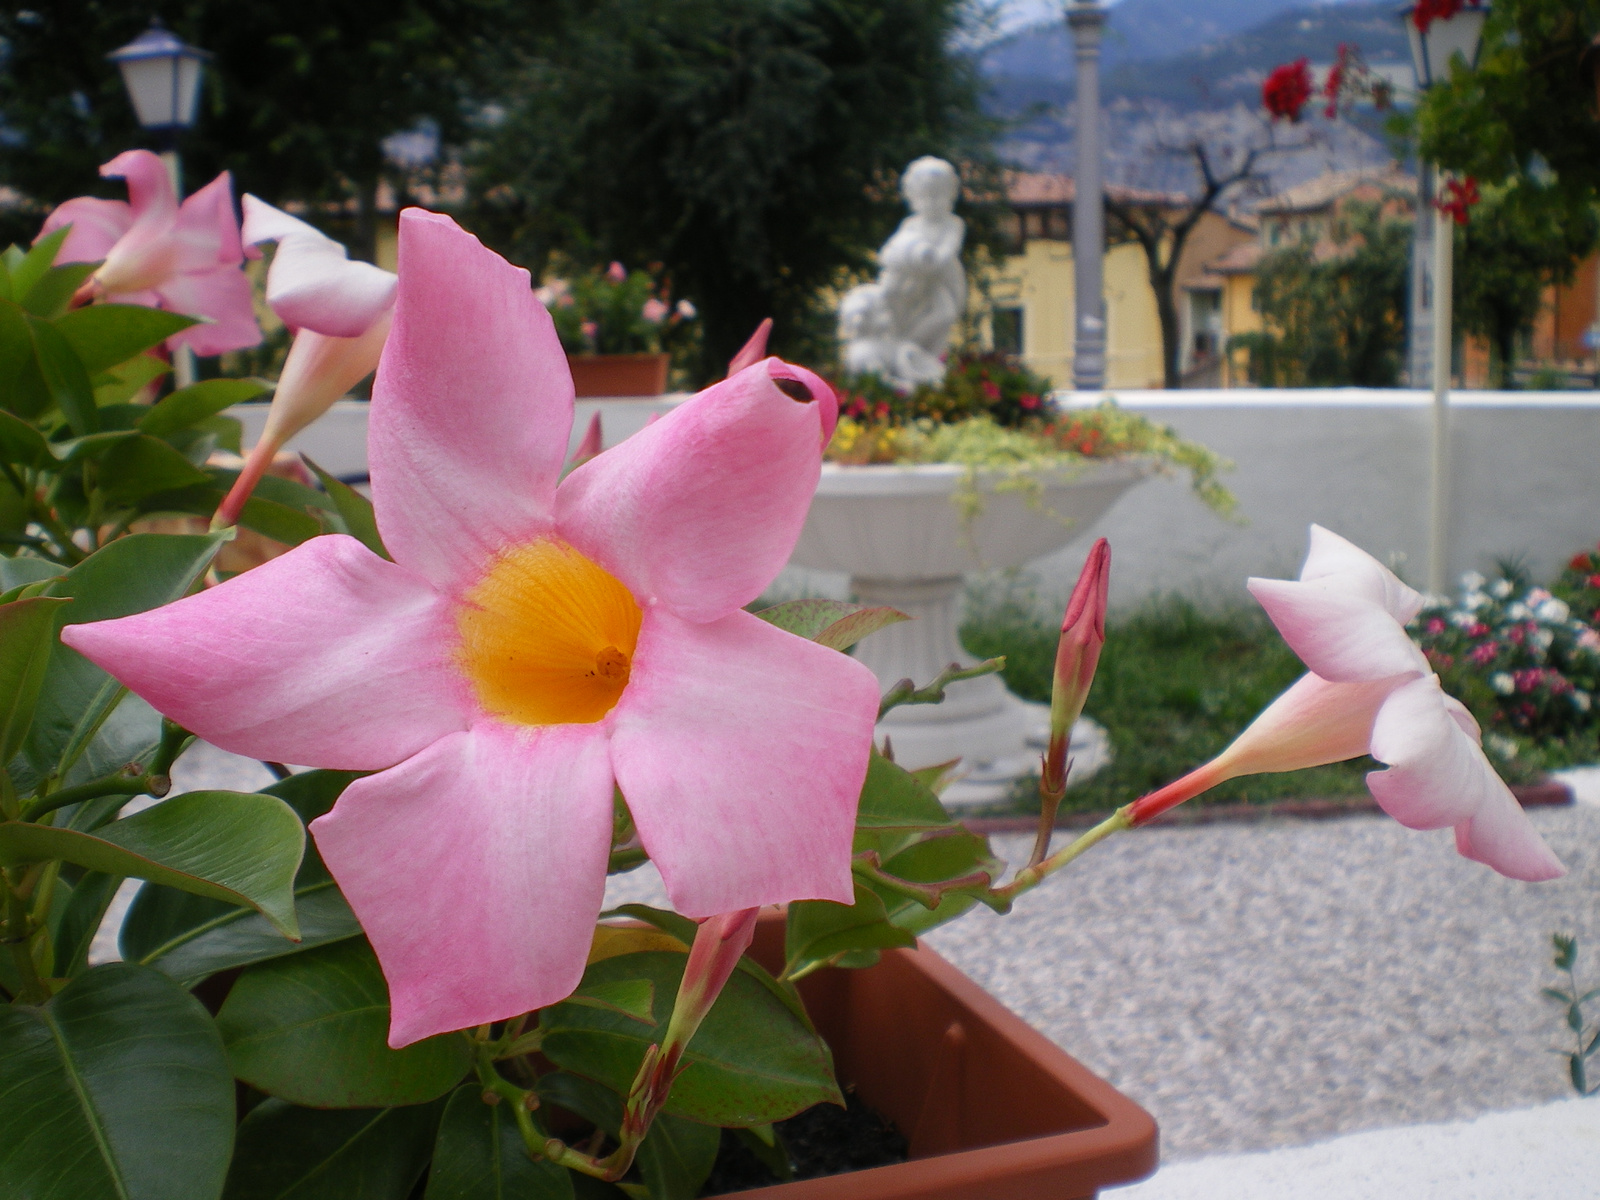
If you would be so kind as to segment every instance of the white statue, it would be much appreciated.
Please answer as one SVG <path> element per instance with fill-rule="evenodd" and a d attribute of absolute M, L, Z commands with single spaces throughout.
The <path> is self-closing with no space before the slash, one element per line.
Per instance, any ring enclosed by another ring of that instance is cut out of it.
<path fill-rule="evenodd" d="M 839 329 L 846 369 L 852 373 L 876 373 L 899 390 L 908 391 L 920 383 L 938 383 L 946 371 L 941 358 L 965 306 L 967 281 L 959 258 L 966 226 L 952 211 L 961 186 L 955 169 L 946 161 L 928 156 L 911 163 L 902 176 L 901 189 L 911 211 L 880 251 L 880 280 L 851 289 L 839 304 Z"/>

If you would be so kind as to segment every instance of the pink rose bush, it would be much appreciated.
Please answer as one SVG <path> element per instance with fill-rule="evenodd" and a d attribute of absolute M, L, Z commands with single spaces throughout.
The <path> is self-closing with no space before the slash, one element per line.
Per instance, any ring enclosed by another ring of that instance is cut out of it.
<path fill-rule="evenodd" d="M 571 381 L 554 327 L 526 277 L 446 218 L 414 209 L 403 213 L 393 320 L 373 391 L 369 454 L 376 519 L 391 562 L 344 535 L 321 536 L 244 575 L 160 609 L 64 630 L 62 639 L 180 724 L 226 750 L 263 759 L 376 773 L 353 782 L 311 832 L 382 962 L 392 1001 L 391 1045 L 515 1016 L 562 999 L 579 983 L 601 903 L 619 792 L 677 910 L 697 919 L 795 900 L 852 901 L 851 836 L 879 701 L 876 680 L 862 664 L 743 612 L 785 563 L 804 520 L 837 404 L 817 375 L 772 358 L 757 362 L 561 478 L 573 408 Z"/>
<path fill-rule="evenodd" d="M 1413 830 L 1453 827 L 1459 852 L 1513 878 L 1534 881 L 1555 878 L 1565 871 L 1482 752 L 1477 724 L 1461 704 L 1444 693 L 1428 662 L 1403 628 L 1423 607 L 1423 598 L 1365 552 L 1325 529 L 1313 525 L 1310 550 L 1298 581 L 1251 579 L 1248 586 L 1285 639 L 1311 670 L 1275 701 L 1219 757 L 1132 805 L 1130 817 L 1137 825 L 1227 779 L 1254 773 L 1296 770 L 1370 754 L 1388 767 L 1368 774 L 1367 785 L 1382 809 Z"/>
<path fill-rule="evenodd" d="M 100 261 L 85 290 L 98 300 L 152 307 L 203 318 L 207 322 L 176 333 L 166 341 L 169 348 L 187 344 L 198 355 L 213 355 L 260 344 L 261 333 L 255 317 L 249 282 L 241 270 L 244 254 L 233 204 L 231 179 L 227 171 L 179 204 L 164 162 L 148 150 L 130 150 L 100 167 L 102 177 L 126 179 L 130 199 L 125 202 L 84 196 L 62 203 L 45 220 L 39 237 L 71 227 L 56 259 L 59 263 Z"/>

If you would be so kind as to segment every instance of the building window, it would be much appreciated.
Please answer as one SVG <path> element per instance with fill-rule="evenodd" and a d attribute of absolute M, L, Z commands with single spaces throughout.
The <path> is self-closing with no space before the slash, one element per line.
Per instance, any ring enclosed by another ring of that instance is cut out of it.
<path fill-rule="evenodd" d="M 993 349 L 999 353 L 1019 357 L 1023 352 L 1023 309 L 1019 307 L 997 307 L 992 310 L 991 323 Z"/>
<path fill-rule="evenodd" d="M 1221 293 L 1217 290 L 1196 290 L 1189 292 L 1190 306 L 1190 338 L 1186 366 L 1200 365 L 1215 359 L 1220 353 L 1222 328 Z"/>

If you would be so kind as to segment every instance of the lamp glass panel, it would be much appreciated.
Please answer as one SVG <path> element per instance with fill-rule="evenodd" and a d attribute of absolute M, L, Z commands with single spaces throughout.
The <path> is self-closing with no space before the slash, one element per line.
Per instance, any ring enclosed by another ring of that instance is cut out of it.
<path fill-rule="evenodd" d="M 164 127 L 178 123 L 174 103 L 173 73 L 177 65 L 177 58 L 164 56 L 121 60 L 118 64 L 141 127 Z"/>
<path fill-rule="evenodd" d="M 202 62 L 197 56 L 185 55 L 178 62 L 176 123 L 188 128 L 195 123 L 198 97 L 200 90 Z"/>
<path fill-rule="evenodd" d="M 1459 53 L 1468 69 L 1475 65 L 1480 37 L 1487 12 L 1482 7 L 1468 8 L 1464 7 L 1448 20 L 1436 20 L 1431 23 L 1426 38 L 1430 81 L 1448 81 L 1450 74 L 1450 61 Z"/>
<path fill-rule="evenodd" d="M 1409 42 L 1416 81 L 1419 87 L 1428 87 L 1431 82 L 1428 69 L 1428 62 L 1424 38 L 1412 18 L 1412 10 L 1408 9 L 1402 15 Z"/>

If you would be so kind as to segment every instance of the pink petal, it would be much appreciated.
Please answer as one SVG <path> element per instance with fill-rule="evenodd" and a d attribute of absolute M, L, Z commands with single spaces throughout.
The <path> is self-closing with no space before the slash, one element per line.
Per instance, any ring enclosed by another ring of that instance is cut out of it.
<path fill-rule="evenodd" d="M 148 221 L 153 218 L 165 221 L 174 218 L 179 207 L 166 165 L 159 156 L 148 150 L 136 149 L 123 152 L 99 168 L 99 174 L 104 178 L 120 178 L 125 179 L 134 222 Z"/>
<path fill-rule="evenodd" d="M 180 271 L 209 265 L 214 258 L 214 232 L 201 247 L 190 246 L 177 230 L 178 204 L 167 170 L 160 158 L 146 150 L 127 151 L 100 168 L 102 176 L 126 178 L 133 219 L 126 233 L 110 249 L 94 277 L 104 292 L 124 293 L 155 288 Z"/>
<path fill-rule="evenodd" d="M 1382 808 L 1408 828 L 1431 829 L 1455 825 L 1459 852 L 1513 878 L 1534 881 L 1558 877 L 1564 870 L 1480 749 L 1446 706 L 1436 675 L 1398 687 L 1380 710 L 1374 726 L 1371 753 L 1390 768 L 1367 774 L 1368 786 Z"/>
<path fill-rule="evenodd" d="M 307 327 L 295 335 L 276 386 L 261 440 L 280 445 L 326 412 L 328 408 L 377 367 L 390 326 L 389 314 L 385 312 L 362 336 L 351 338 L 325 336 Z"/>
<path fill-rule="evenodd" d="M 329 337 L 354 338 L 361 336 L 393 307 L 397 284 L 396 276 L 369 263 L 350 261 L 344 246 L 308 224 L 247 194 L 243 201 L 245 214 L 244 237 L 249 242 L 275 241 L 279 245 L 268 273 L 266 299 L 277 316 L 294 329 L 309 329 Z"/>
<path fill-rule="evenodd" d="M 1308 673 L 1275 699 L 1215 761 L 1220 773 L 1212 783 L 1242 775 L 1299 770 L 1358 757 L 1367 753 L 1375 717 L 1387 697 L 1409 676 L 1360 682 L 1332 682 Z"/>
<path fill-rule="evenodd" d="M 46 219 L 39 233 L 39 239 L 64 226 L 72 227 L 57 256 L 57 263 L 102 261 L 113 245 L 127 232 L 133 221 L 132 209 L 126 202 L 88 197 L 79 197 L 65 202 L 53 210 Z"/>
<path fill-rule="evenodd" d="M 557 524 L 563 538 L 620 578 L 642 602 L 659 602 L 692 621 L 710 621 L 729 614 L 759 596 L 788 559 L 802 527 L 820 474 L 825 399 L 832 403 L 832 392 L 809 372 L 769 359 L 705 390 L 648 427 L 570 473 L 556 495 Z M 774 384 L 779 378 L 812 394 L 814 401 L 797 401 Z"/>
<path fill-rule="evenodd" d="M 182 331 L 167 340 L 168 347 L 188 344 L 197 355 L 208 356 L 259 345 L 263 337 L 255 314 L 249 279 L 237 265 L 212 267 L 203 271 L 176 275 L 158 284 L 156 291 L 163 309 L 207 318 L 206 322 Z"/>
<path fill-rule="evenodd" d="M 766 358 L 766 349 L 772 327 L 772 318 L 768 317 L 763 319 L 747 341 L 729 362 L 727 374 L 730 377 Z"/>
<path fill-rule="evenodd" d="M 1310 549 L 1300 575 L 1301 582 L 1318 582 L 1332 589 L 1360 596 L 1383 608 L 1402 625 L 1410 621 L 1422 607 L 1423 596 L 1402 582 L 1376 559 L 1347 540 L 1314 523 L 1310 532 Z"/>
<path fill-rule="evenodd" d="M 144 614 L 63 629 L 62 640 L 122 681 L 160 711 L 222 749 L 254 758 L 329 768 L 363 770 L 388 768 L 448 733 L 468 727 L 473 709 L 470 696 L 451 659 L 456 633 L 449 604 L 414 574 L 371 553 L 353 538 L 338 535 L 315 538 L 284 555 L 215 587 Z"/>
<path fill-rule="evenodd" d="M 223 172 L 207 185 L 183 201 L 174 225 L 174 235 L 183 247 L 185 255 L 179 268 L 185 272 L 206 270 L 221 266 L 239 267 L 243 261 L 242 245 L 233 200 L 230 173 Z"/>
<path fill-rule="evenodd" d="M 369 431 L 369 458 L 374 502 L 384 542 L 397 561 L 443 587 L 469 583 L 498 550 L 548 531 L 555 486 L 562 468 L 572 420 L 574 387 L 551 318 L 532 293 L 527 272 L 512 266 L 446 217 L 408 208 L 400 217 L 398 290 L 391 333 L 375 380 Z"/>
<path fill-rule="evenodd" d="M 390 1046 L 398 1047 L 432 1035 L 517 1016 L 568 996 L 581 978 L 603 897 L 612 823 L 612 781 L 604 724 L 517 727 L 489 722 L 446 736 L 396 768 L 351 783 L 330 813 L 311 823 L 318 847 L 375 948 L 389 985 L 391 1007 Z"/>
<path fill-rule="evenodd" d="M 1288 644 L 1313 673 L 1331 681 L 1348 682 L 1385 678 L 1405 673 L 1426 674 L 1430 671 L 1425 658 L 1393 616 L 1384 608 L 1363 595 L 1336 590 L 1319 582 L 1304 582 L 1251 578 L 1246 584 Z"/>
<path fill-rule="evenodd" d="M 878 685 L 870 670 L 852 658 L 787 633 L 741 611 L 701 625 L 657 608 L 646 611 L 628 686 L 612 716 L 612 762 L 645 847 L 659 868 L 675 908 L 692 918 L 805 898 L 849 903 L 853 895 L 850 864 L 854 819 L 876 717 Z"/>

